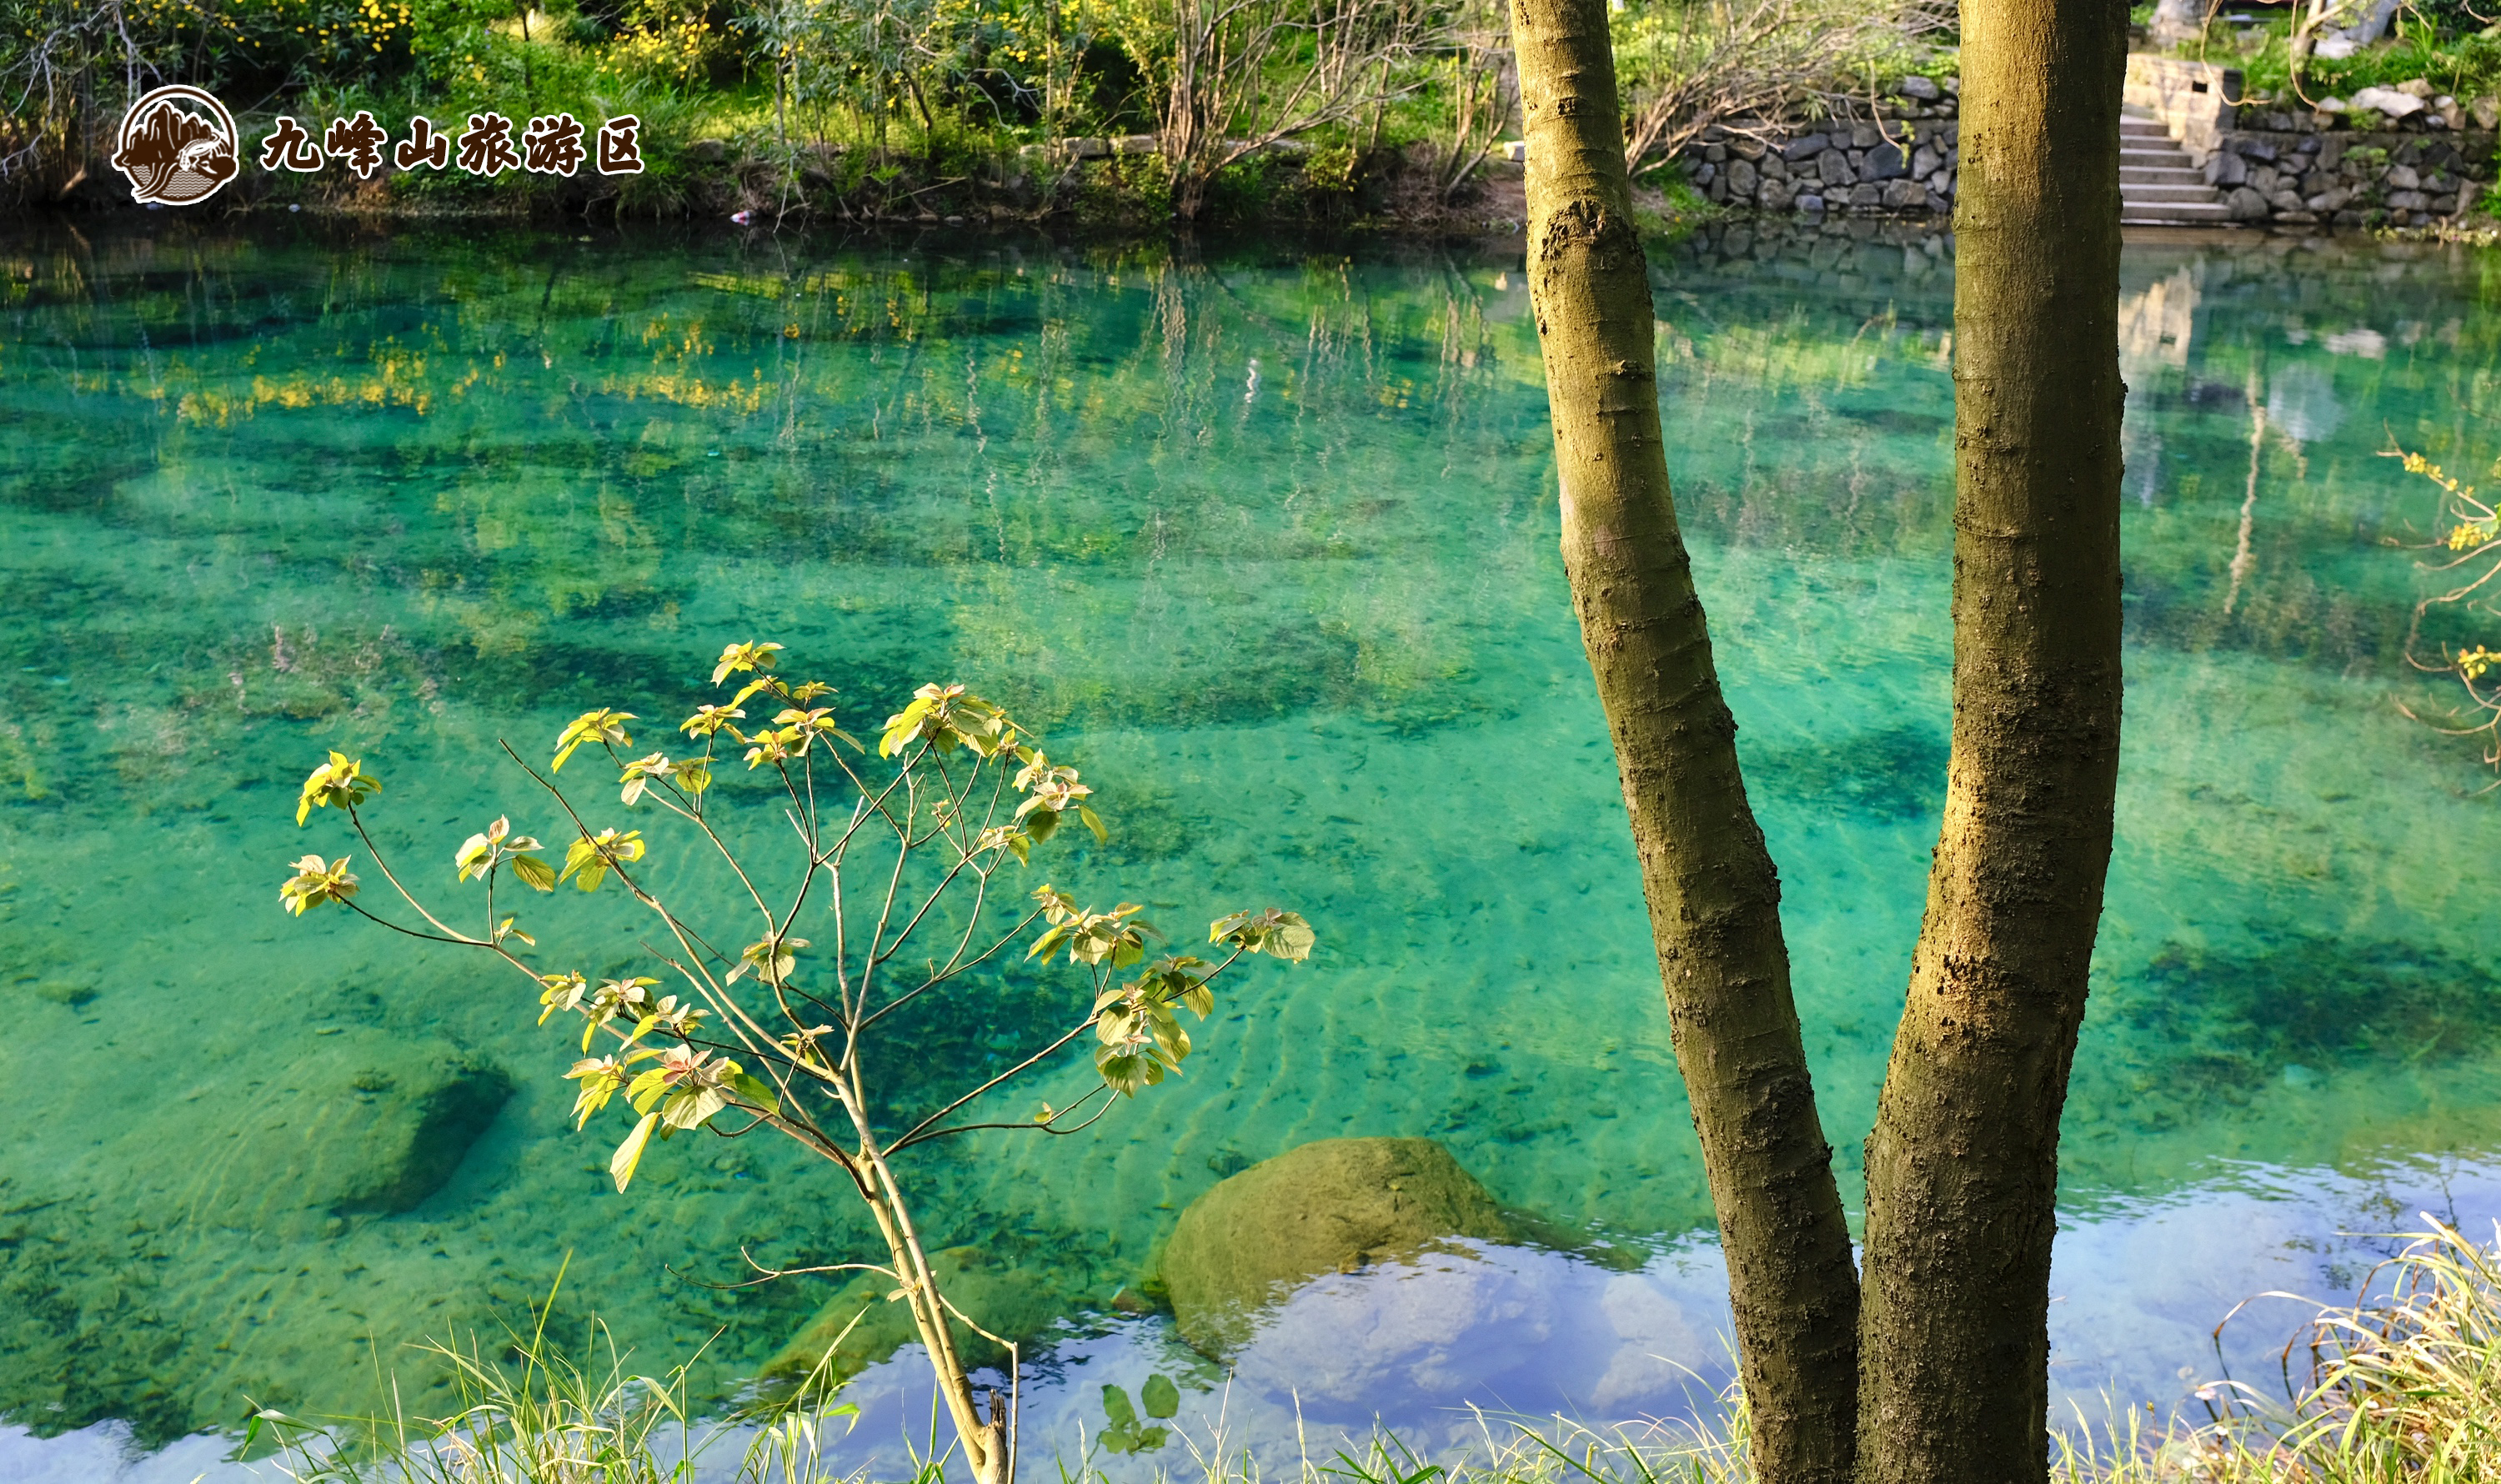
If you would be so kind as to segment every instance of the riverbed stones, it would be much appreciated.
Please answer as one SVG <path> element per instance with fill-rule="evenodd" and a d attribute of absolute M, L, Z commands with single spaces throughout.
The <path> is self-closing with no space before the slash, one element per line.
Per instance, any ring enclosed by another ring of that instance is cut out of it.
<path fill-rule="evenodd" d="M 1315 1277 L 1412 1257 L 1461 1238 L 1511 1244 L 1530 1239 L 1534 1221 L 1506 1210 L 1439 1142 L 1422 1138 L 1363 1137 L 1316 1141 L 1252 1166 L 1210 1188 L 1184 1211 L 1162 1255 L 1162 1275 L 1182 1336 L 1204 1353 L 1217 1357 L 1238 1348 L 1254 1332 L 1257 1311 Z"/>

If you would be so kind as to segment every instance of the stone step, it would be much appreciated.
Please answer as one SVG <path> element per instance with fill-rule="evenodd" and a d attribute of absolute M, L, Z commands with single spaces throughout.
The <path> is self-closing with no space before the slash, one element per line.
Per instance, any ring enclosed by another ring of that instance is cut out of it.
<path fill-rule="evenodd" d="M 2123 140 L 2149 138 L 2168 139 L 2170 136 L 2165 126 L 2153 120 L 2121 120 L 2121 136 Z"/>
<path fill-rule="evenodd" d="M 2192 159 L 2184 152 L 2121 149 L 2119 162 L 2121 169 L 2195 169 Z"/>
<path fill-rule="evenodd" d="M 2217 202 L 2218 198 L 2215 189 L 2199 182 L 2194 184 L 2167 185 L 2122 185 L 2121 193 L 2123 208 L 2142 204 L 2179 202 Z"/>
<path fill-rule="evenodd" d="M 2122 189 L 2135 185 L 2192 185 L 2202 186 L 2207 184 L 2202 171 L 2189 167 L 2122 166 L 2120 172 Z"/>
<path fill-rule="evenodd" d="M 2228 206 L 2218 201 L 2204 202 L 2154 202 L 2122 204 L 2121 223 L 2206 223 L 2224 222 L 2230 220 Z"/>

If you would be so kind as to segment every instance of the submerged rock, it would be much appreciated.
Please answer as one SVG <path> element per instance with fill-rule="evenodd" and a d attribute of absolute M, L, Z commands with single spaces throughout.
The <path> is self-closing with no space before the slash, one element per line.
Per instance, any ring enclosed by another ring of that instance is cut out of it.
<path fill-rule="evenodd" d="M 290 1230 L 339 1215 L 397 1216 L 415 1208 L 444 1186 L 512 1096 L 513 1084 L 503 1071 L 438 1038 L 408 1038 L 370 1028 L 355 1028 L 317 1038 L 296 1058 L 235 1090 L 221 1119 L 231 1130 L 229 1151 L 201 1163 L 190 1178 L 206 1211 L 264 1230 Z"/>
<path fill-rule="evenodd" d="M 1564 1245 L 1549 1223 L 1503 1207 L 1438 1141 L 1422 1138 L 1363 1137 L 1309 1143 L 1237 1173 L 1204 1193 L 1184 1211 L 1163 1255 L 1161 1273 L 1182 1337 L 1206 1354 L 1221 1355 L 1250 1338 L 1259 1309 L 1315 1277 L 1403 1258 L 1462 1237 L 1505 1244 Z"/>
<path fill-rule="evenodd" d="M 347 1079 L 347 1090 L 367 1117 L 350 1119 L 346 1134 L 351 1158 L 334 1164 L 329 1189 L 311 1192 L 315 1201 L 338 1213 L 400 1214 L 415 1208 L 444 1186 L 512 1096 L 513 1084 L 498 1068 L 470 1061 L 444 1045 L 418 1046 L 383 1066 L 361 1066 Z"/>

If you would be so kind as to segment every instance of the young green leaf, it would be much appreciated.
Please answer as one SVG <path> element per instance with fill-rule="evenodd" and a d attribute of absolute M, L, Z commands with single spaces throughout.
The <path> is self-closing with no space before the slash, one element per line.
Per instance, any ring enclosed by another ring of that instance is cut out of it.
<path fill-rule="evenodd" d="M 761 1079 L 745 1072 L 735 1072 L 724 1077 L 724 1083 L 750 1104 L 775 1116 L 780 1116 L 781 1106 L 773 1088 Z"/>
<path fill-rule="evenodd" d="M 729 723 L 746 718 L 744 711 L 731 706 L 706 705 L 698 705 L 695 714 L 680 724 L 680 729 L 693 736 L 711 736 L 723 731 L 743 742 L 746 738 Z"/>
<path fill-rule="evenodd" d="M 1126 1430 L 1135 1430 L 1140 1419 L 1126 1392 L 1117 1385 L 1106 1384 L 1102 1389 L 1102 1398 L 1106 1415 L 1115 1427 Z"/>
<path fill-rule="evenodd" d="M 673 1092 L 662 1110 L 664 1124 L 673 1129 L 690 1129 L 699 1127 L 729 1105 L 726 1097 L 717 1087 L 706 1085 L 690 1085 Z"/>
<path fill-rule="evenodd" d="M 795 971 L 796 951 L 810 946 L 810 940 L 792 937 L 765 938 L 750 944 L 742 951 L 741 960 L 728 973 L 725 982 L 733 983 L 746 974 L 753 973 L 761 983 L 774 986 L 786 985 Z"/>
<path fill-rule="evenodd" d="M 353 807 L 383 789 L 379 780 L 363 771 L 360 760 L 351 759 L 333 750 L 326 762 L 313 770 L 302 787 L 296 818 L 299 827 L 305 824 L 311 810 L 317 807 Z"/>
<path fill-rule="evenodd" d="M 623 1193 L 633 1176 L 652 1131 L 660 1121 L 658 1113 L 646 1113 L 613 1155 L 610 1169 L 618 1193 Z"/>
<path fill-rule="evenodd" d="M 348 857 L 326 864 L 319 855 L 309 855 L 294 863 L 296 875 L 281 885 L 281 905 L 294 915 L 300 916 L 311 907 L 327 902 L 344 906 L 358 893 L 357 879 L 347 870 Z"/>
<path fill-rule="evenodd" d="M 583 714 L 565 727 L 559 737 L 550 771 L 558 771 L 580 746 L 592 741 L 618 747 L 630 746 L 630 739 L 622 724 L 639 718 L 632 714 L 603 708 Z"/>
<path fill-rule="evenodd" d="M 568 846 L 567 864 L 557 880 L 573 879 L 580 890 L 586 892 L 596 891 L 614 865 L 639 860 L 645 854 L 646 845 L 638 831 L 619 832 L 613 828 L 603 828 L 595 838 L 579 836 Z"/>
<path fill-rule="evenodd" d="M 1173 1381 L 1163 1374 L 1158 1373 L 1150 1376 L 1141 1389 L 1140 1399 L 1148 1416 L 1156 1419 L 1172 1419 L 1178 1414 L 1180 1401 L 1178 1389 Z"/>
<path fill-rule="evenodd" d="M 1301 915 L 1273 908 L 1260 912 L 1244 911 L 1233 913 L 1211 924 L 1210 942 L 1231 942 L 1247 953 L 1265 954 L 1292 961 L 1306 961 L 1316 944 L 1316 935 Z"/>
<path fill-rule="evenodd" d="M 776 655 L 784 647 L 778 643 L 732 643 L 725 646 L 712 674 L 712 682 L 717 686 L 732 673 L 773 669 L 777 661 Z"/>

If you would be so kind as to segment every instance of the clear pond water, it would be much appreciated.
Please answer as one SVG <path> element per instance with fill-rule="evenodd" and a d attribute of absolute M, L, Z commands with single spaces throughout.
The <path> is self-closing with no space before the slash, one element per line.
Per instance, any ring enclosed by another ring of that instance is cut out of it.
<path fill-rule="evenodd" d="M 936 1239 L 1002 1254 L 1066 1328 L 1037 1413 L 1072 1442 L 1094 1378 L 1170 1369 L 1240 1426 L 1446 1424 L 1460 1401 L 1631 1415 L 1724 1370 L 1709 1222 L 1611 762 L 1563 590 L 1540 366 L 1514 241 L 1438 247 L 1130 249 L 468 229 L 354 233 L 150 219 L 151 232 L 43 223 L 0 235 L 0 1440 L 21 1473 L 232 1424 L 252 1401 L 339 1412 L 374 1405 L 394 1369 L 417 1410 L 441 1397 L 406 1344 L 517 1316 L 569 1260 L 560 1322 L 599 1315 L 649 1363 L 708 1350 L 703 1384 L 724 1394 L 794 1332 L 826 1295 L 801 1281 L 730 1294 L 741 1243 L 779 1263 L 840 1261 L 867 1236 L 827 1170 L 769 1143 L 672 1143 L 617 1196 L 602 1138 L 571 1131 L 568 1041 L 487 967 L 328 916 L 284 918 L 275 889 L 297 855 L 351 850 L 332 816 L 295 828 L 293 786 L 328 747 L 380 772 L 384 838 L 449 894 L 450 847 L 498 812 L 550 828 L 496 739 L 532 753 L 592 704 L 675 716 L 727 639 L 774 637 L 869 724 L 922 680 L 960 679 L 1043 727 L 1101 791 L 1112 845 L 1053 842 L 1035 878 L 1143 902 L 1177 930 L 1252 900 L 1299 907 L 1323 935 L 1311 963 L 1245 975 L 1187 1072 L 1074 1141 L 978 1143 L 923 1162 Z M 2257 1287 L 2334 1288 L 2418 1204 L 2501 1211 L 2501 984 L 2489 921 L 2501 861 L 2476 750 L 2406 720 L 2397 703 L 2436 696 L 2402 659 L 2433 493 L 2377 455 L 2394 441 L 2479 475 L 2500 455 L 2501 310 L 2487 258 L 2438 249 L 2132 244 L 2126 265 L 2128 708 L 2118 847 L 2063 1142 L 2061 1386 L 2171 1398 L 2222 1310 Z M 1951 252 L 1940 240 L 1735 232 L 1658 248 L 1654 266 L 1671 458 L 1757 805 L 1780 861 L 1807 1039 L 1850 1198 L 1917 927 L 1947 754 Z M 1638 1275 L 1530 1252 L 1325 1286 L 1296 1301 L 1231 1384 L 1117 1308 L 1187 1201 L 1227 1172 L 1313 1138 L 1376 1133 L 1439 1137 L 1503 1199 L 1657 1255 Z M 1026 975 L 1012 995 L 914 1032 L 949 1056 L 1001 1057 L 1038 1030 L 1049 980 Z M 531 910 L 552 958 L 618 924 L 571 894 Z M 917 1406 L 900 1365 L 863 1378 L 874 1416 Z M 1085 1080 L 1070 1065 L 1025 1095 L 1063 1100 Z M 457 1160 L 405 1159 L 410 1129 Z"/>

